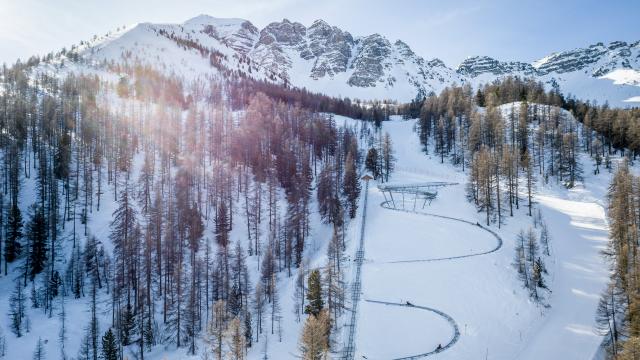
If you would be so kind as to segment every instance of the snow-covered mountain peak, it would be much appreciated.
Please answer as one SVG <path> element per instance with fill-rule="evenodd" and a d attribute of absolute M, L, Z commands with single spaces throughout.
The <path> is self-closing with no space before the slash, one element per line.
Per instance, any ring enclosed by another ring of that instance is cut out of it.
<path fill-rule="evenodd" d="M 566 73 L 585 69 L 591 75 L 595 77 L 599 77 L 619 68 L 640 70 L 640 42 L 636 42 L 631 44 L 621 41 L 614 41 L 607 44 L 600 42 L 587 47 L 554 53 L 533 63 L 534 67 L 543 74 L 554 73 Z"/>
<path fill-rule="evenodd" d="M 205 14 L 201 14 L 184 22 L 183 25 L 187 26 L 194 25 L 199 25 L 232 26 L 237 26 L 242 24 L 249 21 L 248 20 L 237 18 L 221 18 L 215 17 Z"/>
<path fill-rule="evenodd" d="M 269 45 L 276 42 L 278 45 L 291 46 L 301 45 L 306 35 L 306 27 L 298 22 L 292 22 L 287 19 L 284 19 L 280 22 L 273 22 L 266 26 L 260 33 L 260 37 L 258 47 L 260 44 Z"/>
<path fill-rule="evenodd" d="M 536 69 L 531 65 L 526 63 L 514 61 L 508 62 L 500 61 L 488 56 L 474 56 L 466 59 L 459 65 L 456 71 L 460 74 L 465 76 L 474 77 L 484 74 L 489 73 L 493 75 L 499 76 L 507 74 L 511 75 L 528 76 L 536 75 Z"/>
<path fill-rule="evenodd" d="M 487 56 L 474 56 L 466 59 L 454 70 L 437 58 L 426 61 L 402 40 L 391 41 L 379 33 L 355 37 L 349 32 L 320 19 L 313 21 L 309 26 L 287 19 L 270 23 L 261 30 L 245 19 L 215 17 L 207 15 L 199 15 L 180 24 L 163 24 L 141 23 L 91 42 L 78 52 L 92 64 L 107 62 L 142 62 L 156 66 L 159 70 L 192 78 L 229 70 L 259 79 L 282 82 L 335 96 L 345 96 L 362 99 L 390 99 L 405 101 L 434 92 L 438 92 L 448 85 L 466 83 L 477 85 L 508 76 L 532 77 L 550 86 L 559 86 L 564 93 L 591 100 L 608 101 L 613 105 L 626 105 L 623 100 L 640 96 L 640 42 L 629 43 L 621 41 L 594 44 L 588 47 L 554 53 L 532 63 L 516 61 L 503 61 Z"/>

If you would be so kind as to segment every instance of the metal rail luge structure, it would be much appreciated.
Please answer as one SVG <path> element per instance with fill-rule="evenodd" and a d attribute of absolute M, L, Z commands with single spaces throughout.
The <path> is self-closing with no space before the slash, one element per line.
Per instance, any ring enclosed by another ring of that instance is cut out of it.
<path fill-rule="evenodd" d="M 346 360 L 354 360 L 355 352 L 355 340 L 357 320 L 357 311 L 361 293 L 361 270 L 364 257 L 364 236 L 365 232 L 369 182 L 368 179 L 365 183 L 363 207 L 362 218 L 359 236 L 359 242 L 354 261 L 355 263 L 355 273 L 354 281 L 351 288 L 351 304 L 352 302 L 350 321 L 347 326 L 348 330 L 347 341 L 343 350 L 342 358 Z"/>
<path fill-rule="evenodd" d="M 489 250 L 449 257 L 401 260 L 393 261 L 386 263 L 405 263 L 428 262 L 463 259 L 493 253 L 502 248 L 503 240 L 496 232 L 478 223 L 464 219 L 416 210 L 416 205 L 419 201 L 423 201 L 422 207 L 437 197 L 437 190 L 442 187 L 457 185 L 459 183 L 443 182 L 425 182 L 427 183 L 401 184 L 382 184 L 377 187 L 383 194 L 386 200 L 379 205 L 389 210 L 413 213 L 460 222 L 488 232 L 497 240 L 496 245 Z M 365 187 L 362 218 L 359 236 L 359 242 L 355 257 L 355 274 L 351 289 L 351 310 L 350 323 L 346 326 L 348 330 L 347 340 L 342 351 L 341 358 L 345 360 L 354 360 L 356 349 L 356 336 L 357 314 L 362 288 L 361 277 L 361 270 L 364 259 L 365 235 L 368 194 L 368 180 Z M 400 303 L 366 299 L 367 302 L 383 305 L 407 307 L 431 312 L 445 319 L 450 325 L 452 329 L 452 336 L 444 346 L 439 346 L 435 349 L 421 353 L 409 356 L 394 358 L 394 360 L 412 360 L 431 356 L 442 352 L 452 347 L 460 338 L 459 328 L 454 318 L 440 310 L 424 306 L 416 305 L 409 303 Z M 413 210 L 405 209 L 406 194 L 413 195 Z M 393 193 L 399 194 L 401 198 L 394 200 Z"/>

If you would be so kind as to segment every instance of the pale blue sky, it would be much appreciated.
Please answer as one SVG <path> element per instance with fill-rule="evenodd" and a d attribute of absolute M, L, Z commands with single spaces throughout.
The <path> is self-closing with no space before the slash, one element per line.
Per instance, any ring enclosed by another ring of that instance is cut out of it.
<path fill-rule="evenodd" d="M 13 62 L 19 57 L 24 59 L 32 54 L 41 54 L 73 44 L 97 34 L 102 34 L 121 25 L 142 22 L 165 22 L 178 23 L 202 13 L 218 17 L 236 17 L 251 20 L 258 28 L 284 17 L 308 25 L 315 19 L 321 18 L 356 35 L 366 35 L 377 31 L 393 40 L 401 39 L 409 44 L 417 53 L 426 58 L 439 57 L 450 66 L 455 66 L 467 56 L 478 55 L 489 55 L 499 59 L 533 61 L 551 52 L 585 46 L 600 41 L 622 40 L 632 42 L 640 39 L 640 0 L 540 0 L 536 1 L 522 0 L 458 0 L 443 1 L 421 0 L 225 0 L 0 0 L 0 62 Z"/>

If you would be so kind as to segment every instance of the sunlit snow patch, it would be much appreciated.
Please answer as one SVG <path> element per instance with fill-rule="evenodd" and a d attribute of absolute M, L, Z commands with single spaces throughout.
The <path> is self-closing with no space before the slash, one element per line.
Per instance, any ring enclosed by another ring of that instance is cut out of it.
<path fill-rule="evenodd" d="M 640 86 L 640 72 L 635 70 L 629 69 L 618 69 L 605 74 L 599 78 L 613 80 L 614 84 L 619 85 L 629 85 Z"/>

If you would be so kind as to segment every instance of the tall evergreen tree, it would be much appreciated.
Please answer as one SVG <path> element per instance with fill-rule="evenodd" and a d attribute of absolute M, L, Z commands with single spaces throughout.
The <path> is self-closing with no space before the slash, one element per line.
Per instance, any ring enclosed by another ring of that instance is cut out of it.
<path fill-rule="evenodd" d="M 376 148 L 370 148 L 367 153 L 365 161 L 365 167 L 372 175 L 376 180 L 380 176 L 382 171 L 379 167 L 379 157 L 378 152 Z"/>
<path fill-rule="evenodd" d="M 221 201 L 218 207 L 216 212 L 215 223 L 215 233 L 216 241 L 220 246 L 225 247 L 229 244 L 229 238 L 230 224 L 227 207 L 225 202 Z"/>
<path fill-rule="evenodd" d="M 25 301 L 26 301 L 23 284 L 21 279 L 16 279 L 15 284 L 15 288 L 10 297 L 9 302 L 9 306 L 10 326 L 12 331 L 17 337 L 21 337 L 24 333 L 26 329 L 25 318 Z"/>
<path fill-rule="evenodd" d="M 322 293 L 322 281 L 320 271 L 314 268 L 309 275 L 308 280 L 308 284 L 307 297 L 308 303 L 305 309 L 305 314 L 310 314 L 314 316 L 318 316 L 324 307 L 324 303 Z"/>
<path fill-rule="evenodd" d="M 47 238 L 48 240 L 47 225 L 44 210 L 41 206 L 34 205 L 31 210 L 30 219 L 27 225 L 27 231 L 26 235 L 29 245 L 29 251 L 28 255 L 29 259 L 28 263 L 29 267 L 29 274 L 32 279 L 44 269 L 47 258 Z"/>
<path fill-rule="evenodd" d="M 35 360 L 44 360 L 46 355 L 44 347 L 44 344 L 41 338 L 38 338 L 38 341 L 35 348 L 32 359 Z"/>
<path fill-rule="evenodd" d="M 384 175 L 384 180 L 388 182 L 389 180 L 389 176 L 395 167 L 395 159 L 392 141 L 389 133 L 385 133 L 382 142 L 382 171 Z"/>
<path fill-rule="evenodd" d="M 105 333 L 102 338 L 101 353 L 101 360 L 118 360 L 118 348 L 115 335 L 113 333 L 110 327 Z"/>
<path fill-rule="evenodd" d="M 8 207 L 7 214 L 6 234 L 4 247 L 5 267 L 5 276 L 7 272 L 6 270 L 7 264 L 12 262 L 20 255 L 22 246 L 20 241 L 22 237 L 22 218 L 20 210 L 17 204 L 13 203 Z"/>

